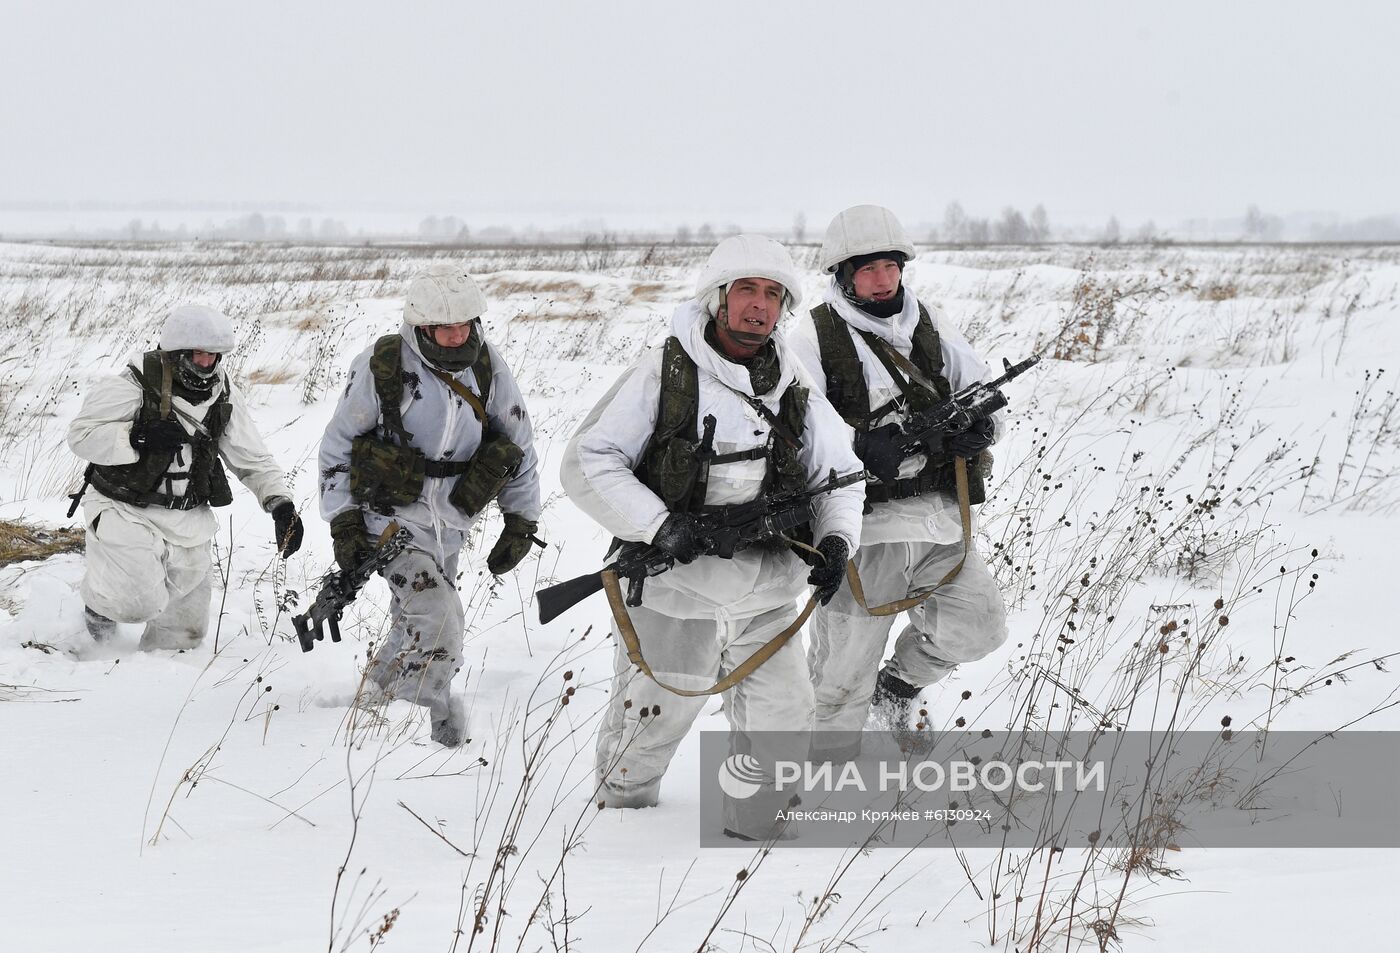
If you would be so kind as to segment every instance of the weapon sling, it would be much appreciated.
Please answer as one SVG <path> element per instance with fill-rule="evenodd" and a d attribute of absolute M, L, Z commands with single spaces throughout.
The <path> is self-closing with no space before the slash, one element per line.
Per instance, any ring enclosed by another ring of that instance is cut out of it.
<path fill-rule="evenodd" d="M 963 556 L 953 568 L 937 583 L 929 589 L 898 600 L 872 607 L 867 604 L 861 580 L 854 559 L 847 563 L 847 578 L 854 600 L 871 615 L 879 617 L 895 615 L 917 606 L 925 601 L 941 587 L 951 581 L 960 573 L 972 545 L 971 518 L 966 467 L 966 459 L 954 456 L 954 470 L 957 495 L 963 531 Z"/>
<path fill-rule="evenodd" d="M 896 384 L 908 397 L 910 380 L 932 394 L 938 395 L 939 391 L 932 381 L 927 378 L 912 361 L 882 339 L 870 332 L 858 329 L 858 332 L 872 351 L 890 373 Z M 907 376 L 909 380 L 904 380 L 895 371 L 896 367 Z"/>
<path fill-rule="evenodd" d="M 894 615 L 920 605 L 944 585 L 953 580 L 960 572 L 971 549 L 971 521 L 966 462 L 964 458 L 954 457 L 956 489 L 963 532 L 964 551 L 961 560 L 932 587 L 904 598 L 873 607 L 868 606 L 857 567 L 852 559 L 847 566 L 847 578 L 855 601 L 872 616 L 882 617 Z M 937 390 L 911 361 L 881 339 L 867 332 L 860 332 L 868 345 L 907 396 L 910 384 L 896 372 L 896 367 L 917 384 L 935 394 Z"/>
<path fill-rule="evenodd" d="M 658 679 L 642 654 L 639 638 L 631 621 L 616 573 L 605 569 L 600 575 L 617 626 L 626 647 L 629 660 L 660 687 L 680 696 L 695 697 L 719 694 L 739 684 L 782 648 L 803 625 L 815 607 L 815 599 L 810 597 L 806 605 L 794 622 L 763 645 L 749 657 L 709 688 L 700 690 L 682 689 Z"/>
<path fill-rule="evenodd" d="M 474 414 L 485 429 L 487 422 L 486 410 L 480 398 L 454 377 L 428 364 L 428 369 L 460 397 L 471 406 Z"/>
<path fill-rule="evenodd" d="M 894 615 L 921 604 L 941 587 L 954 579 L 961 570 L 972 547 L 971 520 L 966 458 L 954 456 L 955 481 L 963 532 L 963 557 L 939 582 L 929 589 L 883 605 L 872 607 L 868 606 L 854 560 L 847 564 L 847 578 L 856 602 L 872 616 Z M 1039 361 L 1039 356 L 1034 356 L 1026 361 L 1014 366 L 1008 360 L 1003 362 L 1007 373 L 996 381 L 998 385 L 1019 375 Z M 913 365 L 891 348 L 884 351 L 871 345 L 878 356 L 890 358 L 902 368 L 907 362 L 909 371 L 917 370 Z"/>

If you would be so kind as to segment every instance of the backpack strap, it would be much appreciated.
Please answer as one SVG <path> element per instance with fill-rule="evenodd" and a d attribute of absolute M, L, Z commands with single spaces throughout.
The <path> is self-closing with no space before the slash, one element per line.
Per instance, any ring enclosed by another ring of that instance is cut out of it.
<path fill-rule="evenodd" d="M 482 336 L 477 359 L 471 366 L 480 395 L 480 402 L 483 406 L 481 418 L 484 425 L 485 419 L 484 408 L 489 402 L 493 376 L 492 360 L 490 346 Z M 473 333 L 482 335 L 480 321 L 478 318 L 474 323 Z"/>
<path fill-rule="evenodd" d="M 402 418 L 401 403 L 404 389 L 402 367 L 402 338 L 396 333 L 380 337 L 375 343 L 370 365 L 384 425 L 400 442 L 403 447 L 408 445 L 413 435 L 405 429 Z"/>
<path fill-rule="evenodd" d="M 944 362 L 940 337 L 930 314 L 921 300 L 918 304 L 919 310 L 919 319 L 916 325 L 912 343 L 911 358 L 912 362 L 935 387 L 936 392 L 940 398 L 946 398 L 952 394 L 951 386 L 944 373 Z"/>
<path fill-rule="evenodd" d="M 869 395 L 860 361 L 847 325 L 828 304 L 823 303 L 812 310 L 821 364 L 826 381 L 826 397 L 846 422 L 859 432 L 867 428 L 869 420 Z"/>
<path fill-rule="evenodd" d="M 667 440 L 678 435 L 688 436 L 695 432 L 698 415 L 699 394 L 698 368 L 685 351 L 678 338 L 674 336 L 667 338 L 663 349 L 658 414 L 654 435 L 660 440 Z"/>

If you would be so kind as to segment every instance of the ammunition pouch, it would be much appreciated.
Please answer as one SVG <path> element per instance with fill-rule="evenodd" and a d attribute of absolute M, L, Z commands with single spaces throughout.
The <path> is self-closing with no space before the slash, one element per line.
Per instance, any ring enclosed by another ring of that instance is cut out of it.
<path fill-rule="evenodd" d="M 499 432 L 488 432 L 483 434 L 482 440 L 475 454 L 465 463 L 463 472 L 449 494 L 449 501 L 469 516 L 479 512 L 496 497 L 518 471 L 524 456 L 524 450 Z"/>
<path fill-rule="evenodd" d="M 650 485 L 655 488 L 668 509 L 674 512 L 686 512 L 690 507 L 690 502 L 699 476 L 700 442 L 677 435 L 667 440 L 657 453 L 649 457 L 647 473 Z"/>
<path fill-rule="evenodd" d="M 350 476 L 350 489 L 353 500 L 378 512 L 384 512 L 386 508 L 405 506 L 414 502 L 422 495 L 428 460 L 420 450 L 411 446 L 400 446 L 389 442 L 373 434 L 364 434 L 352 440 Z"/>
<path fill-rule="evenodd" d="M 202 439 L 195 443 L 193 451 L 195 462 L 192 466 L 190 477 L 190 494 L 206 500 L 212 507 L 224 506 L 232 504 L 232 489 L 225 471 L 218 456 L 217 441 Z"/>
<path fill-rule="evenodd" d="M 937 467 L 926 468 L 917 475 L 889 482 L 868 484 L 866 488 L 866 513 L 873 505 L 920 496 L 933 492 L 956 493 L 956 485 L 952 462 Z M 985 485 L 979 456 L 968 461 L 969 503 L 975 505 L 985 502 Z"/>

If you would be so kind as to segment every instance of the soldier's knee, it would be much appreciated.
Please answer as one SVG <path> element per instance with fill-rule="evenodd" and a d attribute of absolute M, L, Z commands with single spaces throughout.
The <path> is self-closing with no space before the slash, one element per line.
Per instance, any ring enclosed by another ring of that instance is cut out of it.
<path fill-rule="evenodd" d="M 954 662 L 969 662 L 978 660 L 990 654 L 1002 646 L 1008 639 L 1008 630 L 1004 608 L 998 599 L 983 613 L 965 620 L 958 638 L 952 640 L 953 649 L 946 660 Z M 944 643 L 940 640 L 939 648 L 944 648 Z"/>
<path fill-rule="evenodd" d="M 137 588 L 130 588 L 104 604 L 102 613 L 115 621 L 125 623 L 136 623 L 147 622 L 158 617 L 168 606 L 168 594 L 163 584 L 159 585 L 147 585 Z"/>

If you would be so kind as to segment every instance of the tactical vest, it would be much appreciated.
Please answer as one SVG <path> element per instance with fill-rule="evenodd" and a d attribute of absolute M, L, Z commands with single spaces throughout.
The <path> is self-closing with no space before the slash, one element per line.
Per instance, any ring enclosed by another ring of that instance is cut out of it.
<path fill-rule="evenodd" d="M 485 507 L 516 472 L 524 452 L 501 433 L 491 433 L 485 412 L 492 381 L 490 349 L 483 340 L 477 359 L 471 366 L 480 394 L 475 396 L 467 389 L 447 384 L 470 404 L 482 427 L 482 441 L 471 458 L 459 460 L 430 460 L 411 443 L 413 434 L 404 427 L 401 406 L 404 389 L 401 334 L 390 334 L 377 339 L 369 365 L 381 414 L 381 427 L 352 440 L 350 482 L 353 499 L 387 515 L 394 507 L 408 505 L 421 497 L 425 477 L 459 477 L 448 499 L 470 515 Z M 443 374 L 445 384 L 451 378 Z"/>
<path fill-rule="evenodd" d="M 194 433 L 188 446 L 170 450 L 144 450 L 136 463 L 121 465 L 92 465 L 89 477 L 92 486 L 110 498 L 136 506 L 155 506 L 186 511 L 202 505 L 225 506 L 232 502 L 231 488 L 218 455 L 218 443 L 233 412 L 226 388 L 206 412 L 202 425 L 207 434 Z M 134 425 L 138 428 L 156 420 L 180 420 L 171 405 L 174 369 L 161 350 L 144 353 L 138 379 L 142 389 L 142 403 Z M 173 493 L 173 481 L 181 476 L 187 479 L 185 492 L 179 496 Z M 179 454 L 184 454 L 189 465 L 183 470 L 171 470 Z"/>
<path fill-rule="evenodd" d="M 895 408 L 896 400 L 873 409 L 859 354 L 855 347 L 850 326 L 825 302 L 812 310 L 828 399 L 847 423 L 860 434 L 868 431 L 873 423 Z M 919 301 L 919 316 L 913 336 L 910 360 L 935 388 L 934 394 L 905 376 L 892 363 L 884 361 L 877 337 L 868 331 L 856 330 L 890 374 L 905 397 L 909 414 L 922 412 L 949 397 L 954 391 L 944 372 L 940 338 L 926 307 Z M 918 474 L 889 484 L 869 484 L 866 493 L 868 503 L 878 503 L 939 491 L 956 492 L 952 460 L 938 442 L 927 442 L 922 449 L 928 462 Z M 985 501 L 985 489 L 979 467 L 968 461 L 969 502 L 979 504 Z"/>
<path fill-rule="evenodd" d="M 794 447 L 774 428 L 768 446 L 717 455 L 696 436 L 701 429 L 699 419 L 699 382 L 697 366 L 675 336 L 667 339 L 663 351 L 658 417 L 654 430 L 635 475 L 674 512 L 704 513 L 708 471 L 711 466 L 747 460 L 766 459 L 767 465 L 761 493 L 803 491 L 809 482 L 797 453 L 805 426 L 808 392 L 803 386 L 789 385 L 780 398 L 777 420 L 799 443 Z"/>

